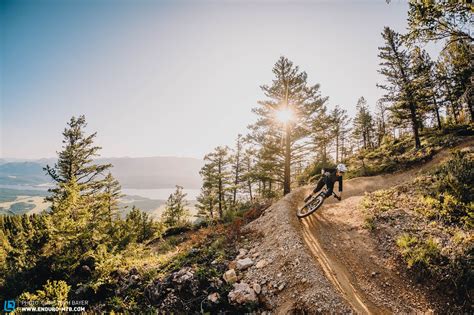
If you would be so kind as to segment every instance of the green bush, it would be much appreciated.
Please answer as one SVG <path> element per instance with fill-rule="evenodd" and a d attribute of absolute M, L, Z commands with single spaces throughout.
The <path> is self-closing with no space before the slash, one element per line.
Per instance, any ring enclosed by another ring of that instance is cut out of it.
<path fill-rule="evenodd" d="M 463 151 L 454 151 L 452 159 L 448 162 L 443 164 L 436 173 L 439 185 L 438 190 L 441 192 L 447 192 L 454 196 L 455 198 L 464 203 L 468 203 L 474 201 L 474 159 L 470 157 L 470 153 Z"/>
<path fill-rule="evenodd" d="M 402 255 L 407 263 L 409 269 L 415 266 L 418 266 L 428 270 L 432 269 L 433 265 L 432 262 L 440 257 L 440 252 L 439 245 L 431 237 L 424 241 L 423 240 L 419 240 L 414 236 L 407 234 L 403 234 L 397 239 L 396 243 L 400 250 Z"/>
<path fill-rule="evenodd" d="M 66 305 L 68 299 L 68 295 L 70 290 L 70 286 L 64 281 L 58 281 L 54 280 L 52 281 L 48 280 L 46 284 L 42 288 L 34 293 L 25 292 L 20 295 L 18 299 L 21 301 L 37 301 L 41 302 L 48 301 L 52 301 L 54 306 L 59 306 Z"/>
<path fill-rule="evenodd" d="M 427 212 L 429 218 L 436 218 L 449 225 L 462 225 L 468 229 L 474 228 L 474 161 L 470 156 L 470 152 L 455 151 L 451 159 L 436 169 L 431 177 L 424 177 L 424 182 L 420 182 L 421 185 L 426 185 L 425 189 L 428 194 L 424 199 L 427 208 L 433 209 L 437 212 L 437 216 L 431 211 Z"/>

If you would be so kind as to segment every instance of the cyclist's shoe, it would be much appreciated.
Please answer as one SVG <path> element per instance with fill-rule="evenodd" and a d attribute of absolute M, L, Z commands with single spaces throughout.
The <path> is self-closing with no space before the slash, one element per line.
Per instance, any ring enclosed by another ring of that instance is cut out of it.
<path fill-rule="evenodd" d="M 342 200 L 342 198 L 338 196 L 335 195 L 334 197 L 340 201 Z"/>

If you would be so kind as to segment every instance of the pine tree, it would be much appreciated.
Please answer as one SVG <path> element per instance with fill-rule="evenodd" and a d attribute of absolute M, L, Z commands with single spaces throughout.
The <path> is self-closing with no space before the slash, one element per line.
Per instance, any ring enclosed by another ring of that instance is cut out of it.
<path fill-rule="evenodd" d="M 266 140 L 259 142 L 263 145 L 257 150 L 257 160 L 255 166 L 255 174 L 256 178 L 259 182 L 259 194 L 264 198 L 272 198 L 277 194 L 276 190 L 278 189 L 277 185 L 282 187 L 284 183 L 284 158 L 280 155 L 281 151 L 281 142 L 272 137 L 266 137 Z"/>
<path fill-rule="evenodd" d="M 43 249 L 45 256 L 53 257 L 54 265 L 53 271 L 66 275 L 79 264 L 86 254 L 93 255 L 98 248 L 111 245 L 112 240 L 110 236 L 112 224 L 112 213 L 116 207 L 119 186 L 112 176 L 104 176 L 103 173 L 110 168 L 111 164 L 99 165 L 94 163 L 93 158 L 98 156 L 99 147 L 93 144 L 96 133 L 86 136 L 84 131 L 86 124 L 84 116 L 77 118 L 73 117 L 64 131 L 63 150 L 58 153 L 58 161 L 53 168 L 48 166 L 44 169 L 56 183 L 56 187 L 50 190 L 52 194 L 46 199 L 52 202 L 51 210 L 46 221 L 47 229 L 50 233 L 48 242 Z"/>
<path fill-rule="evenodd" d="M 241 170 L 242 156 L 241 158 L 242 150 L 242 136 L 240 133 L 237 138 L 235 151 L 234 149 L 235 154 L 233 154 L 231 158 L 232 162 L 232 168 L 234 180 L 232 190 L 232 206 L 235 206 L 238 189 L 241 181 Z"/>
<path fill-rule="evenodd" d="M 183 187 L 176 184 L 176 189 L 174 193 L 170 195 L 166 203 L 165 209 L 162 215 L 162 219 L 165 225 L 169 227 L 177 226 L 185 223 L 190 215 L 189 213 L 189 209 L 186 208 L 188 203 L 185 199 L 187 195 L 186 193 L 183 193 Z"/>
<path fill-rule="evenodd" d="M 414 95 L 414 99 L 416 103 L 417 112 L 419 119 L 419 126 L 422 131 L 424 127 L 424 122 L 428 113 L 430 112 L 431 106 L 430 107 L 432 89 L 427 85 L 430 83 L 428 78 L 429 72 L 429 65 L 428 63 L 429 57 L 426 52 L 419 47 L 415 46 L 410 52 L 410 67 L 412 75 L 412 80 Z"/>
<path fill-rule="evenodd" d="M 196 206 L 198 210 L 197 216 L 206 220 L 214 220 L 216 214 L 215 209 L 217 202 L 216 194 L 214 190 L 209 187 L 202 186 L 200 195 L 197 198 L 197 202 Z"/>
<path fill-rule="evenodd" d="M 243 170 L 242 181 L 245 182 L 248 195 L 251 202 L 254 200 L 253 186 L 254 182 L 258 179 L 256 175 L 256 149 L 249 147 L 245 149 L 243 157 Z"/>
<path fill-rule="evenodd" d="M 108 164 L 101 165 L 93 163 L 93 158 L 99 156 L 98 151 L 102 148 L 93 144 L 96 133 L 90 135 L 86 135 L 84 130 L 87 124 L 83 115 L 78 118 L 72 117 L 66 127 L 63 133 L 64 138 L 62 151 L 58 153 L 58 162 L 51 168 L 48 164 L 44 169 L 47 173 L 58 186 L 49 190 L 53 195 L 46 200 L 51 201 L 65 191 L 61 189 L 61 185 L 70 182 L 74 178 L 78 185 L 81 194 L 94 194 L 99 191 L 104 187 L 104 180 L 102 174 L 112 166 Z"/>
<path fill-rule="evenodd" d="M 311 132 L 310 136 L 311 146 L 311 151 L 316 152 L 317 158 L 321 163 L 323 167 L 327 167 L 329 163 L 330 155 L 330 147 L 333 140 L 333 126 L 332 117 L 327 112 L 327 107 L 323 106 L 318 112 L 317 116 L 312 119 L 311 124 Z"/>
<path fill-rule="evenodd" d="M 261 87 L 267 99 L 259 102 L 259 107 L 253 109 L 253 111 L 258 117 L 258 121 L 250 127 L 252 131 L 252 137 L 256 143 L 263 147 L 264 144 L 272 145 L 279 144 L 278 146 L 266 151 L 265 153 L 271 152 L 274 148 L 278 149 L 276 153 L 283 162 L 283 174 L 276 176 L 283 178 L 283 193 L 286 194 L 290 192 L 291 188 L 291 166 L 298 162 L 296 154 L 304 148 L 303 138 L 308 135 L 308 123 L 307 119 L 312 113 L 312 109 L 321 107 L 325 100 L 320 97 L 319 92 L 319 85 L 310 86 L 307 82 L 307 74 L 300 71 L 298 66 L 294 66 L 292 62 L 284 57 L 280 57 L 272 69 L 275 77 L 271 85 L 263 85 Z"/>
<path fill-rule="evenodd" d="M 217 198 L 218 206 L 218 210 L 219 218 L 222 219 L 224 214 L 224 212 L 227 208 L 226 201 L 227 194 L 229 190 L 230 183 L 232 182 L 231 175 L 229 168 L 230 162 L 229 152 L 229 148 L 226 146 L 222 147 L 220 146 L 213 149 L 215 150 L 204 157 L 204 161 L 209 165 L 211 172 L 210 171 L 211 177 L 209 178 L 210 184 L 215 190 Z"/>
<path fill-rule="evenodd" d="M 416 91 L 415 90 L 416 86 L 413 81 L 412 69 L 410 67 L 410 59 L 407 50 L 403 48 L 401 39 L 399 34 L 387 27 L 385 27 L 382 35 L 385 41 L 385 46 L 379 48 L 379 55 L 381 68 L 379 71 L 385 78 L 389 85 L 382 85 L 378 84 L 377 86 L 387 91 L 383 98 L 384 102 L 388 102 L 392 104 L 389 108 L 395 118 L 399 120 L 401 123 L 409 121 L 411 125 L 416 148 L 420 148 L 421 144 L 419 135 L 420 119 L 417 107 Z"/>
<path fill-rule="evenodd" d="M 126 244 L 135 242 L 142 243 L 154 237 L 157 232 L 159 231 L 159 227 L 148 214 L 133 206 L 132 210 L 126 215 L 125 222 L 125 228 L 128 232 L 125 236 L 124 244 Z"/>
<path fill-rule="evenodd" d="M 50 232 L 49 240 L 43 249 L 44 256 L 53 257 L 53 261 L 52 272 L 59 273 L 66 275 L 72 271 L 77 265 L 86 252 L 93 248 L 94 245 L 101 241 L 95 238 L 102 236 L 89 229 L 92 221 L 92 212 L 90 208 L 92 201 L 91 196 L 82 195 L 80 186 L 73 175 L 69 182 L 59 184 L 62 194 L 53 195 L 53 206 L 49 216 L 47 216 L 47 225 Z M 105 234 L 102 239 L 106 241 Z"/>
<path fill-rule="evenodd" d="M 378 100 L 376 103 L 375 122 L 375 130 L 377 141 L 377 146 L 380 146 L 384 137 L 388 134 L 388 130 L 387 121 L 388 119 L 387 114 L 387 109 L 385 105 L 382 100 Z"/>
<path fill-rule="evenodd" d="M 373 141 L 372 141 L 374 130 L 374 125 L 373 118 L 370 112 L 368 107 L 367 102 L 364 97 L 360 97 L 357 103 L 356 108 L 356 115 L 353 122 L 353 136 L 359 141 L 361 141 L 364 149 L 368 149 L 373 147 Z"/>
<path fill-rule="evenodd" d="M 472 84 L 473 73 L 472 60 L 473 58 L 469 42 L 463 40 L 452 41 L 447 44 L 441 53 L 437 66 L 442 84 L 442 91 L 445 97 L 445 102 L 455 121 L 458 122 L 460 113 L 462 110 L 463 101 L 466 105 L 470 117 L 471 121 L 474 121 L 474 112 L 472 94 L 473 89 Z"/>
<path fill-rule="evenodd" d="M 110 172 L 106 176 L 104 182 L 103 201 L 107 210 L 107 217 L 110 223 L 112 223 L 113 219 L 117 218 L 119 210 L 119 202 L 120 198 L 124 196 L 121 192 L 121 186 L 118 180 L 114 178 Z"/>
<path fill-rule="evenodd" d="M 335 139 L 336 159 L 336 163 L 342 160 L 342 153 L 344 150 L 344 141 L 343 141 L 345 133 L 348 131 L 348 126 L 350 123 L 350 119 L 348 115 L 347 116 L 347 111 L 339 107 L 337 104 L 331 112 L 330 116 L 330 120 L 332 124 L 333 139 Z M 342 144 L 342 149 L 341 147 Z"/>
<path fill-rule="evenodd" d="M 215 218 L 215 207 L 217 203 L 217 188 L 214 170 L 214 165 L 211 163 L 207 163 L 201 168 L 200 173 L 203 183 L 201 188 L 201 192 L 197 199 L 198 216 L 202 218 L 214 220 Z"/>
<path fill-rule="evenodd" d="M 408 19 L 408 33 L 405 37 L 408 43 L 419 42 L 425 43 L 429 41 L 437 41 L 449 38 L 453 42 L 460 40 L 465 40 L 472 42 L 473 38 L 470 31 L 472 14 L 472 5 L 467 2 L 457 1 L 419 1 L 413 0 L 409 2 Z"/>

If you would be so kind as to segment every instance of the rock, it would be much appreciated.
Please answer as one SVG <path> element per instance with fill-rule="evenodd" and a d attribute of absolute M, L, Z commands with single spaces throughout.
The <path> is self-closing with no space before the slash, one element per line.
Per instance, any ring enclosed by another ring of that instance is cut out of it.
<path fill-rule="evenodd" d="M 236 273 L 234 269 L 230 269 L 224 273 L 223 277 L 227 284 L 228 283 L 233 283 L 237 281 L 237 277 Z"/>
<path fill-rule="evenodd" d="M 281 277 L 282 275 L 282 273 L 279 273 L 278 272 L 277 277 Z"/>
<path fill-rule="evenodd" d="M 219 278 L 214 277 L 210 282 L 212 287 L 219 288 L 223 285 L 223 281 Z"/>
<path fill-rule="evenodd" d="M 259 260 L 256 265 L 256 269 L 257 267 L 258 269 L 266 267 L 269 263 L 268 260 L 264 259 L 260 260 Z"/>
<path fill-rule="evenodd" d="M 179 284 L 189 280 L 193 278 L 194 276 L 194 274 L 191 267 L 186 267 L 179 270 L 179 271 L 172 274 L 172 281 Z"/>
<path fill-rule="evenodd" d="M 304 277 L 302 280 L 303 283 L 306 283 L 307 281 L 306 277 L 305 279 Z"/>
<path fill-rule="evenodd" d="M 242 304 L 253 303 L 257 302 L 257 297 L 254 290 L 246 283 L 236 283 L 235 285 L 234 283 L 234 288 L 228 295 L 229 300 L 231 303 L 238 304 Z"/>
<path fill-rule="evenodd" d="M 252 257 L 252 258 L 256 259 L 254 258 L 256 258 L 261 255 L 260 254 L 259 252 L 256 252 L 251 255 Z"/>
<path fill-rule="evenodd" d="M 249 258 L 243 258 L 245 259 L 241 259 L 237 260 L 236 265 L 237 269 L 240 270 L 244 270 L 248 268 L 254 264 L 254 262 Z"/>
<path fill-rule="evenodd" d="M 215 303 L 217 303 L 218 299 L 219 301 L 220 295 L 216 292 L 213 293 L 209 295 L 208 295 L 207 299 L 212 302 Z"/>
<path fill-rule="evenodd" d="M 240 256 L 244 256 L 248 253 L 247 249 L 243 248 L 239 249 L 239 254 Z"/>
<path fill-rule="evenodd" d="M 261 290 L 261 286 L 257 283 L 254 283 L 253 286 L 253 290 L 254 290 L 256 294 L 260 294 Z"/>
<path fill-rule="evenodd" d="M 278 288 L 279 291 L 283 290 L 285 287 L 285 283 L 284 283 L 280 284 L 280 286 Z"/>
<path fill-rule="evenodd" d="M 377 276 L 376 275 L 376 272 L 372 272 L 371 275 L 373 277 Z"/>

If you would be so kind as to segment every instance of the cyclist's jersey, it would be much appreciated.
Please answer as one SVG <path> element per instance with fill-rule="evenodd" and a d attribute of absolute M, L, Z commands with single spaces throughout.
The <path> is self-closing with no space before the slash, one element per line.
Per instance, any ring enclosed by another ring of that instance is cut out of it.
<path fill-rule="evenodd" d="M 339 183 L 339 192 L 342 192 L 343 190 L 343 180 L 342 176 L 338 176 L 336 175 L 337 171 L 335 168 L 326 168 L 322 170 L 323 172 L 323 174 L 332 185 L 331 186 L 333 187 L 334 184 L 337 180 Z M 333 190 L 331 189 L 330 189 L 331 191 Z"/>

